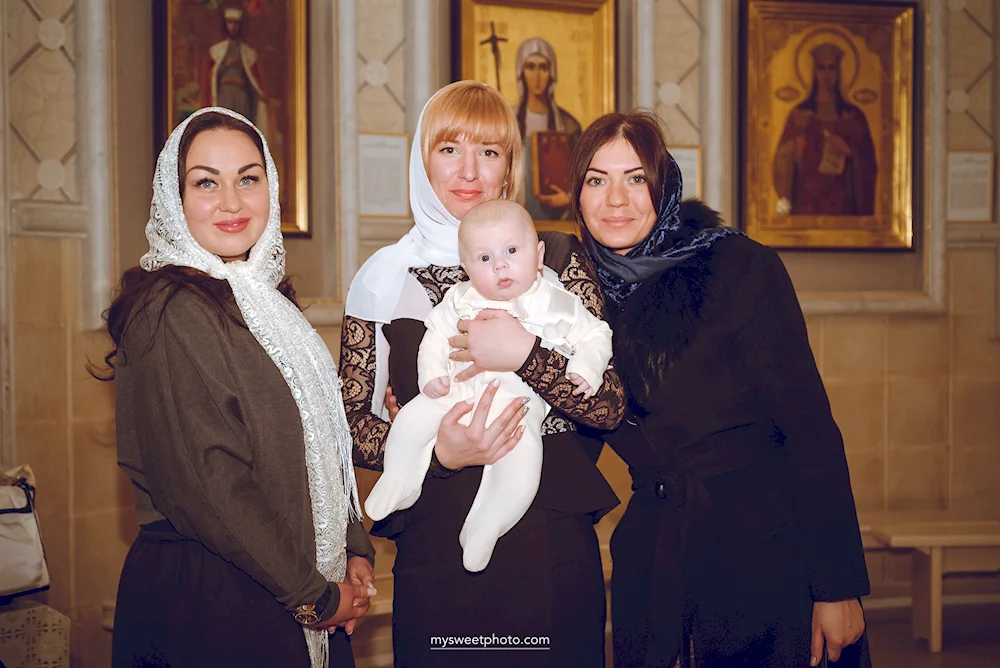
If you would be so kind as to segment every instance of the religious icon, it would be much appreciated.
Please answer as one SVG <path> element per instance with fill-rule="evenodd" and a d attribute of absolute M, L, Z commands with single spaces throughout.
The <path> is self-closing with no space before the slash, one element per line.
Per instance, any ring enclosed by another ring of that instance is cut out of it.
<path fill-rule="evenodd" d="M 574 215 L 570 208 L 571 176 L 569 172 L 569 157 L 586 124 L 614 108 L 614 3 L 609 0 L 541 0 L 534 2 L 495 0 L 463 0 L 457 4 L 460 11 L 460 69 L 455 78 L 474 79 L 495 87 L 508 99 L 514 111 L 524 143 L 526 176 L 522 201 L 541 229 L 573 230 Z"/>
<path fill-rule="evenodd" d="M 201 107 L 220 106 L 236 111 L 246 117 L 263 131 L 270 145 L 278 145 L 280 135 L 270 122 L 269 107 L 280 107 L 280 100 L 266 96 L 260 82 L 259 52 L 247 43 L 243 36 L 246 15 L 242 9 L 230 8 L 223 11 L 225 38 L 209 47 L 201 69 L 200 92 Z"/>
<path fill-rule="evenodd" d="M 558 81 L 558 63 L 554 47 L 541 37 L 532 37 L 519 44 L 515 67 L 519 98 L 515 110 L 521 135 L 525 143 L 525 162 L 527 169 L 526 207 L 533 218 L 541 220 L 561 220 L 567 218 L 570 197 L 571 179 L 569 172 L 569 155 L 582 131 L 581 125 L 571 113 L 556 103 L 556 89 Z"/>
<path fill-rule="evenodd" d="M 162 129 L 164 135 L 198 108 L 221 106 L 242 114 L 260 129 L 267 142 L 283 185 L 281 190 L 282 230 L 291 234 L 308 234 L 307 212 L 308 188 L 306 144 L 306 85 L 305 0 L 158 0 L 157 26 L 166 32 L 161 41 L 166 47 L 166 53 L 157 54 L 160 83 Z"/>
<path fill-rule="evenodd" d="M 813 83 L 808 98 L 793 108 L 787 117 L 774 159 L 774 186 L 779 195 L 777 213 L 787 215 L 873 215 L 875 187 L 878 168 L 874 147 L 866 116 L 859 107 L 845 100 L 841 85 L 841 67 L 845 52 L 833 42 L 821 42 L 810 50 L 813 67 Z"/>
<path fill-rule="evenodd" d="M 794 2 L 786 0 L 744 0 L 743 149 L 745 167 L 741 187 L 745 230 L 756 239 L 776 247 L 877 248 L 911 248 L 913 208 L 914 74 L 914 8 L 913 4 L 867 5 L 862 12 L 856 2 Z"/>

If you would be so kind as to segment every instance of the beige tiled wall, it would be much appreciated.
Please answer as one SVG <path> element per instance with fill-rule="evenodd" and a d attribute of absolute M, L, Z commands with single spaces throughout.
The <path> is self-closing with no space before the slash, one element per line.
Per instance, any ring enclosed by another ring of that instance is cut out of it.
<path fill-rule="evenodd" d="M 107 348 L 103 334 L 80 332 L 77 323 L 81 244 L 79 240 L 37 237 L 14 237 L 13 244 L 15 293 L 14 332 L 15 444 L 19 460 L 32 464 L 38 478 L 38 506 L 52 582 L 50 590 L 39 597 L 73 619 L 71 636 L 73 666 L 108 666 L 110 661 L 110 634 L 102 628 L 102 604 L 115 596 L 119 571 L 136 528 L 127 481 L 116 466 L 113 414 L 113 384 L 96 381 L 86 372 L 87 361 L 100 362 Z"/>
<path fill-rule="evenodd" d="M 404 74 L 404 9 L 403 0 L 367 0 L 357 4 L 357 31 L 358 131 L 364 133 L 405 133 Z"/>
<path fill-rule="evenodd" d="M 671 145 L 700 145 L 699 98 L 701 28 L 700 26 L 699 0 L 656 0 L 654 9 L 656 22 L 655 39 L 656 60 L 654 70 L 657 89 L 657 100 L 655 111 L 666 122 L 668 141 Z M 681 95 L 676 96 L 676 85 Z"/>
<path fill-rule="evenodd" d="M 49 0 L 31 3 L 23 0 L 12 0 L 1 5 L 8 28 L 5 43 L 6 52 L 9 113 L 17 135 L 8 148 L 8 192 L 11 199 L 58 202 L 79 202 L 76 156 L 76 100 L 75 41 L 72 35 L 76 27 L 74 0 Z M 38 23 L 46 20 L 60 23 L 65 37 L 58 48 L 44 48 L 39 44 Z"/>
<path fill-rule="evenodd" d="M 990 75 L 993 51 L 994 13 L 998 10 L 995 0 L 967 0 L 963 2 L 949 3 L 948 22 L 948 91 L 949 99 L 948 132 L 949 148 L 953 150 L 995 150 L 995 140 L 992 136 L 992 112 L 993 79 Z"/>
<path fill-rule="evenodd" d="M 404 56 L 406 35 L 404 0 L 375 0 L 357 3 L 357 95 L 358 129 L 359 133 L 388 134 L 401 134 L 406 132 L 406 98 L 404 80 Z M 361 218 L 357 252 L 359 266 L 380 248 L 400 238 L 412 224 L 410 218 L 382 219 Z"/>
<path fill-rule="evenodd" d="M 37 503 L 51 578 L 51 589 L 38 597 L 72 618 L 71 651 L 73 666 L 106 666 L 110 664 L 110 634 L 101 628 L 102 602 L 114 598 L 121 565 L 136 528 L 127 489 L 116 465 L 113 417 L 113 385 L 94 380 L 86 372 L 87 359 L 99 361 L 106 349 L 103 336 L 79 331 L 82 240 L 39 236 L 15 236 L 11 239 L 13 308 L 14 447 L 17 460 L 31 464 L 38 477 Z M 76 7 L 74 0 L 4 0 L 6 50 L 9 154 L 7 192 L 13 205 L 30 200 L 53 203 L 39 215 L 58 220 L 64 213 L 57 207 L 82 203 L 76 175 L 77 144 Z M 41 45 L 38 24 L 46 19 L 60 22 L 66 39 L 59 45 Z"/>

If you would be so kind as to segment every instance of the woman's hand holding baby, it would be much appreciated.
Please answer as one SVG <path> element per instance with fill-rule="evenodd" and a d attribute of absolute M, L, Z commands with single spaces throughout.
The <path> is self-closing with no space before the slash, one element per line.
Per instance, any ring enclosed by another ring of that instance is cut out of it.
<path fill-rule="evenodd" d="M 530 333 L 511 315 L 505 311 L 491 309 L 481 311 L 474 320 L 458 320 L 458 327 L 460 334 L 449 339 L 449 344 L 457 350 L 450 355 L 452 361 L 473 363 L 454 378 L 458 382 L 463 382 L 484 371 L 516 371 L 522 366 L 535 345 L 536 337 Z"/>
<path fill-rule="evenodd" d="M 519 441 L 524 429 L 519 423 L 527 411 L 527 398 L 519 398 L 510 403 L 500 415 L 487 427 L 486 420 L 493 400 L 499 385 L 499 381 L 493 381 L 484 390 L 469 425 L 465 426 L 458 421 L 473 408 L 474 403 L 466 401 L 458 402 L 442 419 L 437 435 L 434 451 L 440 463 L 448 469 L 457 469 L 472 466 L 493 464 L 509 452 Z"/>

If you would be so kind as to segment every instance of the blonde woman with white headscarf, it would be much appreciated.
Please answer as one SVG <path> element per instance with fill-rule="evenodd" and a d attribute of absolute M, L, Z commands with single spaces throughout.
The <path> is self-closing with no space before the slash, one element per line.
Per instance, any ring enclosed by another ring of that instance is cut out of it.
<path fill-rule="evenodd" d="M 518 86 L 519 98 L 515 113 L 524 142 L 526 174 L 525 206 L 536 220 L 555 220 L 572 218 L 568 210 L 570 199 L 568 192 L 552 184 L 549 193 L 541 194 L 536 198 L 532 187 L 534 162 L 531 158 L 532 136 L 538 132 L 559 132 L 568 134 L 571 149 L 581 135 L 581 125 L 568 111 L 557 105 L 555 97 L 556 85 L 558 81 L 558 63 L 555 50 L 550 43 L 540 37 L 531 37 L 520 44 L 516 55 L 515 74 Z"/>
<path fill-rule="evenodd" d="M 329 635 L 342 625 L 349 634 L 370 603 L 374 551 L 360 522 L 360 508 L 351 462 L 351 443 L 335 364 L 325 345 L 298 309 L 284 271 L 277 174 L 263 137 L 244 117 L 223 108 L 201 109 L 173 131 L 158 159 L 148 225 L 149 252 L 125 275 L 108 315 L 108 329 L 116 348 L 106 358 L 116 382 L 116 417 L 119 463 L 131 479 L 140 531 L 125 561 L 118 592 L 113 647 L 113 665 L 353 667 L 345 632 Z"/>
<path fill-rule="evenodd" d="M 372 533 L 395 540 L 397 549 L 393 570 L 393 643 L 396 666 L 546 666 L 603 667 L 604 659 L 605 594 L 599 551 L 593 523 L 618 501 L 595 465 L 603 441 L 584 437 L 577 428 L 613 429 L 623 417 L 622 386 L 613 368 L 606 372 L 600 393 L 586 399 L 566 376 L 567 358 L 546 348 L 506 311 L 485 311 L 485 319 L 458 322 L 459 335 L 450 339 L 456 361 L 473 361 L 471 371 L 457 375 L 458 383 L 482 370 L 515 372 L 554 409 L 542 425 L 544 460 L 538 494 L 523 518 L 497 542 L 489 566 L 479 574 L 466 571 L 458 535 L 478 490 L 483 470 L 517 446 L 524 403 L 518 397 L 490 424 L 485 423 L 496 388 L 487 388 L 477 406 L 458 401 L 441 422 L 430 468 L 417 503 L 376 523 Z M 417 396 L 417 350 L 425 330 L 424 319 L 451 286 L 468 278 L 459 265 L 458 229 L 461 218 L 478 203 L 501 198 L 516 199 L 522 183 L 521 142 L 513 112 L 499 92 L 478 82 L 460 81 L 441 89 L 428 102 L 418 123 L 410 158 L 410 202 L 415 225 L 399 242 L 378 251 L 354 277 L 347 299 L 340 361 L 346 408 L 355 443 L 355 464 L 381 471 L 386 440 L 397 406 Z M 542 232 L 548 269 L 599 318 L 603 308 L 596 280 L 575 236 Z M 445 636 L 489 639 L 460 647 L 463 651 L 440 651 Z M 533 651 L 502 651 L 529 642 Z"/>

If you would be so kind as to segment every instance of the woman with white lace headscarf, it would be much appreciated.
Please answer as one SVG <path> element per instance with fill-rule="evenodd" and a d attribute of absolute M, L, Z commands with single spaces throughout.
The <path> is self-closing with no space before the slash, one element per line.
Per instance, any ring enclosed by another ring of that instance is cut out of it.
<path fill-rule="evenodd" d="M 340 625 L 350 634 L 373 594 L 373 550 L 362 525 L 340 383 L 330 351 L 299 311 L 290 285 L 285 279 L 276 170 L 262 134 L 243 117 L 220 107 L 200 110 L 173 131 L 158 159 L 146 235 L 151 248 L 125 276 L 108 314 L 108 329 L 116 348 L 106 357 L 116 382 L 116 415 L 119 463 L 131 479 L 140 531 L 126 559 L 119 588 L 114 633 L 114 665 L 231 666 L 295 666 L 321 668 L 353 664 L 344 632 L 331 635 Z"/>

